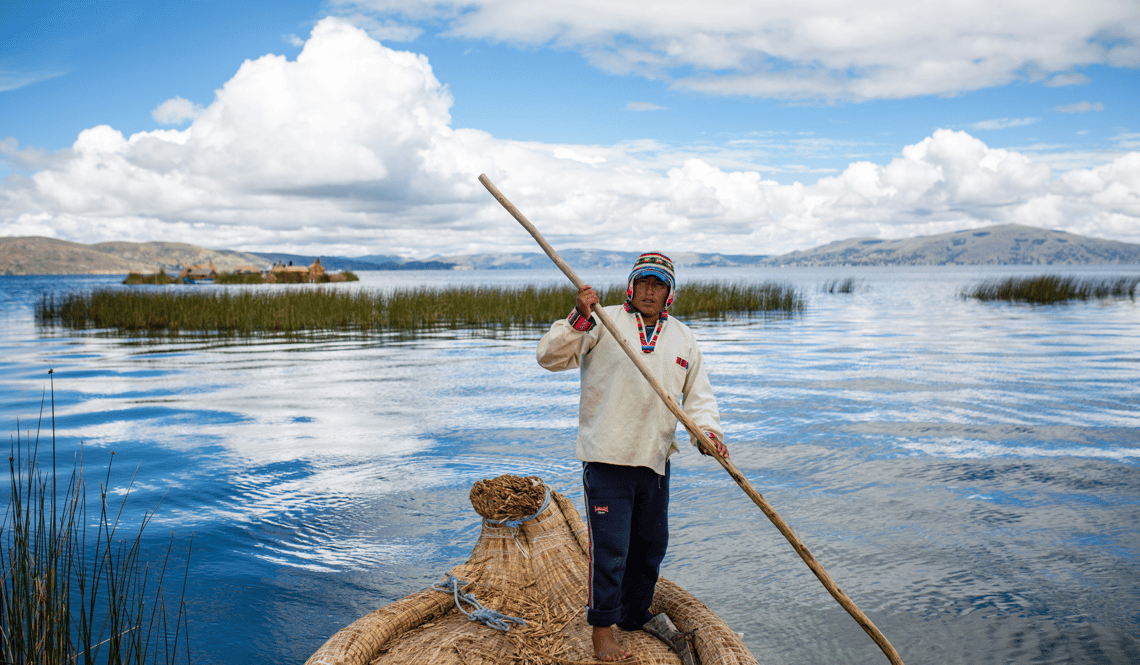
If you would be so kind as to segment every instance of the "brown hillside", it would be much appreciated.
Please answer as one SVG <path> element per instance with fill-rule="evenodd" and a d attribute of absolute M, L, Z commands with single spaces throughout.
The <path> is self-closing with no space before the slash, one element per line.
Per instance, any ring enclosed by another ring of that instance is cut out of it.
<path fill-rule="evenodd" d="M 43 237 L 0 237 L 0 275 L 54 274 L 125 274 L 129 272 L 152 273 L 163 269 L 170 273 L 176 273 L 186 266 L 212 261 L 218 270 L 228 270 L 245 265 L 262 265 L 265 260 L 249 254 L 223 250 L 212 250 L 185 243 L 151 242 L 147 243 L 111 242 L 88 245 Z"/>
<path fill-rule="evenodd" d="M 50 274 L 111 274 L 126 273 L 134 269 L 130 261 L 82 244 L 43 237 L 0 237 L 0 274 L 9 275 Z"/>

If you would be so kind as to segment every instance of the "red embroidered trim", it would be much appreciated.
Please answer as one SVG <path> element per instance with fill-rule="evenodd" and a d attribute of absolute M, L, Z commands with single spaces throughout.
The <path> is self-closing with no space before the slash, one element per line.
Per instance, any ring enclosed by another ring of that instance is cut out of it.
<path fill-rule="evenodd" d="M 593 317 L 582 317 L 575 308 L 571 312 L 567 319 L 572 327 L 579 331 L 586 332 L 590 331 L 596 325 L 592 318 Z"/>
<path fill-rule="evenodd" d="M 643 353 L 653 353 L 658 339 L 665 326 L 668 315 L 667 311 L 662 311 L 657 322 L 652 339 L 648 340 L 646 335 L 645 328 L 640 312 L 632 308 L 626 302 L 625 307 L 626 311 L 634 314 L 637 322 L 640 341 Z"/>

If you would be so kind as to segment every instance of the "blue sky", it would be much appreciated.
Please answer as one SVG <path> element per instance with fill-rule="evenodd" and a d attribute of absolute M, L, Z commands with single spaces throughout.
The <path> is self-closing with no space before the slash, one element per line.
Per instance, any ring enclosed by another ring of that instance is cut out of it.
<path fill-rule="evenodd" d="M 1116 0 L 1040 3 L 1011 0 L 951 3 L 805 1 L 792 7 L 779 2 L 571 2 L 367 0 L 363 2 L 187 3 L 8 2 L 0 18 L 0 235 L 43 235 L 81 242 L 169 240 L 236 249 L 336 254 L 398 253 L 412 257 L 491 251 L 534 251 L 474 178 L 483 172 L 560 246 L 766 254 L 791 251 L 853 236 L 903 237 L 1004 223 L 1030 224 L 1104 238 L 1140 243 L 1140 3 Z"/>

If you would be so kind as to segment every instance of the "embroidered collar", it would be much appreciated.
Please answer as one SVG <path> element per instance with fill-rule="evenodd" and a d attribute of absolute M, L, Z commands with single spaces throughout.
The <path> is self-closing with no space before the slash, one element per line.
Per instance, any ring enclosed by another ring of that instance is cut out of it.
<path fill-rule="evenodd" d="M 666 324 L 668 318 L 668 314 L 667 310 L 663 310 L 660 314 L 655 326 L 651 337 L 647 336 L 645 326 L 640 312 L 633 308 L 627 302 L 623 305 L 626 311 L 633 314 L 637 323 L 641 347 L 642 352 L 648 354 L 654 352 L 657 341 Z"/>

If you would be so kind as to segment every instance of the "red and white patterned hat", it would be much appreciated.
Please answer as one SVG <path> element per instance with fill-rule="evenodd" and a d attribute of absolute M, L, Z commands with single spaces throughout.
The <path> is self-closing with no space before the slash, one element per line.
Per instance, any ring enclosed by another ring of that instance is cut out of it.
<path fill-rule="evenodd" d="M 649 252 L 639 256 L 635 262 L 627 283 L 626 304 L 631 303 L 633 295 L 633 284 L 636 278 L 652 275 L 657 277 L 669 285 L 669 293 L 666 301 L 665 310 L 669 308 L 673 302 L 676 289 L 675 275 L 673 262 L 665 255 L 655 252 Z"/>

